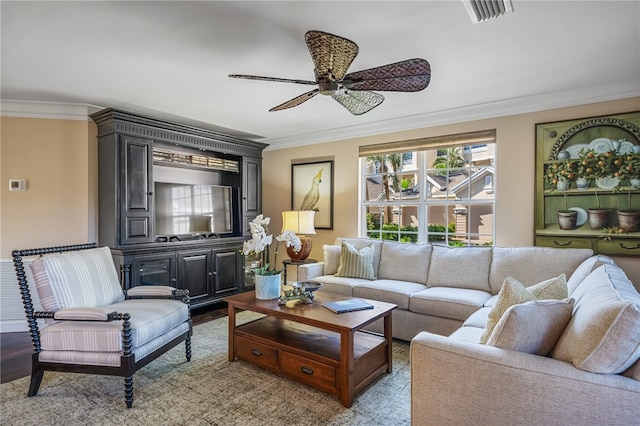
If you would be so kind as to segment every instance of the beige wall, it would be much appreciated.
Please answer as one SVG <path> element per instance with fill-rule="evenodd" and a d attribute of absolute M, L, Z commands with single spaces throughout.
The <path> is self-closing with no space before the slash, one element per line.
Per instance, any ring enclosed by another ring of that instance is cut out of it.
<path fill-rule="evenodd" d="M 496 160 L 497 176 L 495 183 L 496 209 L 496 245 L 507 246 L 523 246 L 532 245 L 534 241 L 534 205 L 535 123 L 572 119 L 640 110 L 640 97 L 623 100 L 593 104 L 456 124 L 426 128 L 385 135 L 359 138 L 287 149 L 265 151 L 263 165 L 263 213 L 273 219 L 273 230 L 279 230 L 281 225 L 280 212 L 291 208 L 290 201 L 291 163 L 299 160 L 312 161 L 316 158 L 324 159 L 329 152 L 335 159 L 334 230 L 318 230 L 313 239 L 314 244 L 311 257 L 322 259 L 322 244 L 332 244 L 336 237 L 358 237 L 358 146 L 363 145 L 495 128 L 497 132 Z M 640 289 L 640 260 L 636 257 L 615 257 L 616 262 L 625 270 L 636 287 Z"/>
<path fill-rule="evenodd" d="M 1 117 L 0 130 L 1 181 L 0 188 L 0 255 L 2 259 L 10 259 L 12 250 L 97 241 L 97 150 L 96 127 L 91 121 Z M 27 179 L 27 190 L 23 192 L 9 192 L 9 179 Z"/>
<path fill-rule="evenodd" d="M 298 160 L 310 161 L 333 159 L 335 176 L 334 230 L 319 230 L 314 238 L 312 257 L 322 259 L 322 244 L 331 243 L 339 236 L 357 236 L 358 216 L 358 149 L 360 145 L 486 129 L 496 127 L 498 140 L 496 159 L 498 173 L 496 183 L 496 244 L 504 246 L 525 246 L 534 243 L 534 123 L 627 112 L 640 109 L 640 98 L 630 99 L 450 125 L 288 149 L 265 151 L 263 166 L 263 208 L 265 215 L 272 217 L 274 231 L 279 231 L 281 224 L 280 212 L 290 209 L 291 162 Z M 96 126 L 90 121 L 61 120 L 2 117 L 0 132 L 0 257 L 8 261 L 12 249 L 97 241 L 97 155 Z M 617 257 L 616 261 L 624 268 L 636 287 L 640 287 L 640 258 Z M 27 192 L 8 192 L 8 180 L 22 178 L 28 181 Z"/>

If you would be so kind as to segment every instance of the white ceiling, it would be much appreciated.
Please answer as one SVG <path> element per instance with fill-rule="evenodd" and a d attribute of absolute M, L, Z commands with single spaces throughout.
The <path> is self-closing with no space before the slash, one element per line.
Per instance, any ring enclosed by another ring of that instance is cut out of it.
<path fill-rule="evenodd" d="M 247 1 L 32 2 L 2 0 L 1 5 L 1 100 L 81 104 L 119 109 L 229 132 L 271 144 L 271 149 L 387 132 L 635 96 L 640 96 L 640 1 L 512 1 L 514 12 L 479 24 L 473 24 L 461 0 L 439 1 Z M 356 41 L 361 51 L 348 71 L 356 71 L 416 57 L 428 59 L 433 73 L 428 89 L 415 93 L 384 93 L 385 103 L 365 115 L 355 117 L 328 96 L 318 96 L 293 109 L 270 113 L 268 109 L 311 89 L 305 85 L 229 79 L 229 73 L 237 73 L 314 80 L 313 65 L 304 40 L 306 30 L 326 31 Z"/>

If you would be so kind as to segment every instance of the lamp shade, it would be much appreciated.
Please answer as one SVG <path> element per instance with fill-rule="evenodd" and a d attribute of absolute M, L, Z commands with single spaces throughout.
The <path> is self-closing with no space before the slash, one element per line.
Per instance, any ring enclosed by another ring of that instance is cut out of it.
<path fill-rule="evenodd" d="M 315 210 L 301 210 L 299 211 L 286 211 L 282 212 L 282 219 L 283 221 L 282 232 L 289 230 L 294 232 L 297 234 L 316 234 L 314 226 L 315 214 Z"/>

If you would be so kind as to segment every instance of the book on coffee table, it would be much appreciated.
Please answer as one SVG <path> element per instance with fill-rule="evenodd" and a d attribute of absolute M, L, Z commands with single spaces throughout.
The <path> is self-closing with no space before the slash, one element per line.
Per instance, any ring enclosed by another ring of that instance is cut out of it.
<path fill-rule="evenodd" d="M 352 299 L 342 300 L 338 301 L 326 302 L 321 305 L 325 307 L 335 313 L 340 313 L 349 312 L 367 309 L 373 309 L 375 306 L 361 299 L 354 298 Z"/>

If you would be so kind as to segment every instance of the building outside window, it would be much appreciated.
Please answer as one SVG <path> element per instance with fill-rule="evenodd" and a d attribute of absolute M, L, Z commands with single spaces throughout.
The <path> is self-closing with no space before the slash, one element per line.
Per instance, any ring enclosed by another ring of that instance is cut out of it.
<path fill-rule="evenodd" d="M 377 239 L 405 242 L 428 242 L 452 246 L 477 246 L 492 245 L 495 238 L 494 216 L 495 206 L 494 190 L 495 174 L 495 131 L 483 131 L 469 134 L 360 147 L 361 189 L 360 236 Z"/>

